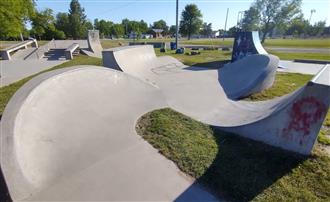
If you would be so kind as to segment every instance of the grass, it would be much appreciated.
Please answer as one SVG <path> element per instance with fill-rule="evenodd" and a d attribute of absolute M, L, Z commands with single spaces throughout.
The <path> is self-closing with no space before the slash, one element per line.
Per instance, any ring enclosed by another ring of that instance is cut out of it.
<path fill-rule="evenodd" d="M 194 120 L 184 115 L 167 108 L 151 112 L 141 117 L 137 124 L 136 128 L 138 133 L 162 154 L 175 163 L 184 172 L 195 178 L 217 196 L 234 201 L 330 201 L 330 158 L 321 154 L 315 154 L 311 157 L 307 158 L 294 154 L 250 140 L 216 130 L 209 126 Z"/>
<path fill-rule="evenodd" d="M 177 54 L 175 54 L 175 51 L 167 50 L 167 52 L 166 53 L 162 53 L 161 54 L 160 49 L 155 49 L 157 56 L 162 56 L 166 55 L 171 56 L 176 58 L 182 62 L 186 65 L 190 66 L 211 67 L 219 68 L 221 64 L 225 60 L 230 60 L 231 58 L 231 53 L 230 51 L 212 50 L 199 50 L 200 54 L 198 55 Z M 192 52 L 188 49 L 186 49 L 186 54 Z"/>
<path fill-rule="evenodd" d="M 272 47 L 270 46 L 277 47 L 293 47 L 300 48 L 298 47 L 305 48 L 330 48 L 330 38 L 326 38 L 322 39 L 266 39 L 265 43 L 263 45 L 266 47 Z"/>
<path fill-rule="evenodd" d="M 314 53 L 296 52 L 285 52 L 271 51 L 267 51 L 271 54 L 278 56 L 280 59 L 285 60 L 303 59 L 316 60 L 325 60 L 329 61 L 330 59 L 330 54 L 318 53 Z"/>
<path fill-rule="evenodd" d="M 21 80 L 6 86 L 0 88 L 0 115 L 2 114 L 6 105 L 9 101 L 10 99 L 19 88 L 31 79 L 36 76 L 42 73 L 53 70 L 72 66 L 79 65 L 94 65 L 101 66 L 102 64 L 102 60 L 98 58 L 95 58 L 82 55 L 81 55 L 74 57 L 74 59 L 49 69 L 30 76 Z"/>
<path fill-rule="evenodd" d="M 22 41 L 0 41 L 0 49 L 3 49 L 10 46 L 21 42 Z M 41 46 L 47 43 L 48 41 L 43 40 L 39 41 L 39 40 L 37 41 L 39 46 Z"/>

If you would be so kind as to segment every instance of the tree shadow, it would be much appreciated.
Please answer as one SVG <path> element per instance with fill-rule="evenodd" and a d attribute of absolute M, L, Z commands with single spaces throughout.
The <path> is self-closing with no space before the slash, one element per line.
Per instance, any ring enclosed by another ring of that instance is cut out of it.
<path fill-rule="evenodd" d="M 230 60 L 221 60 L 217 61 L 214 61 L 201 63 L 197 63 L 192 66 L 200 67 L 204 67 L 208 68 L 217 69 L 222 67 L 226 64 L 230 62 Z"/>
<path fill-rule="evenodd" d="M 308 157 L 287 151 L 245 138 L 232 134 L 226 133 L 214 127 L 213 126 L 214 136 L 219 149 L 215 159 L 204 174 L 196 180 L 196 183 L 203 185 L 209 191 L 220 199 L 225 199 L 231 201 L 250 201 L 253 199 L 279 179 L 285 175 L 291 172 L 291 170 L 303 162 Z M 174 201 L 181 201 L 189 196 L 190 187 Z"/>
<path fill-rule="evenodd" d="M 0 166 L 0 201 L 3 202 L 12 202 L 12 200 L 9 193 L 8 188 L 7 186 L 2 172 L 1 165 Z"/>

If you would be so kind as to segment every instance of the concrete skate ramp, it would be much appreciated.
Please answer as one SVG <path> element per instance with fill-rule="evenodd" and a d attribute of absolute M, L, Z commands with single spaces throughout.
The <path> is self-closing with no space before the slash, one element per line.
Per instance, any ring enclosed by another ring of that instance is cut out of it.
<path fill-rule="evenodd" d="M 248 96 L 254 93 L 260 92 L 272 86 L 274 82 L 279 60 L 278 57 L 271 55 L 252 55 L 244 58 L 233 63 L 228 64 L 223 67 L 219 69 L 219 80 L 223 88 L 227 95 L 231 99 L 235 99 Z"/>
<path fill-rule="evenodd" d="M 288 95 L 268 101 L 258 102 L 234 101 L 228 99 L 218 82 L 218 76 L 219 72 L 215 70 L 204 71 L 200 70 L 184 71 L 184 70 L 171 74 L 165 74 L 157 78 L 156 84 L 163 92 L 170 107 L 178 111 L 203 122 L 220 128 L 226 131 L 235 133 L 245 137 L 264 142 L 268 144 L 292 151 L 308 155 L 311 151 L 329 107 L 330 100 L 330 74 L 329 67 L 325 67 L 317 76 L 303 87 Z"/>
<path fill-rule="evenodd" d="M 328 109 L 330 101 L 330 67 L 325 67 L 305 86 L 290 94 L 270 101 L 258 102 L 233 101 L 227 98 L 219 82 L 219 70 L 202 70 L 198 68 L 185 68 L 159 72 L 153 77 L 156 87 L 127 74 L 114 70 L 99 67 L 87 66 L 58 70 L 42 74 L 32 79 L 16 92 L 6 107 L 1 120 L 1 167 L 11 195 L 15 201 L 51 201 L 94 201 L 101 200 L 108 201 L 131 200 L 148 201 L 173 201 L 189 189 L 187 201 L 195 200 L 204 201 L 214 201 L 213 196 L 203 190 L 197 185 L 183 176 L 174 164 L 162 156 L 146 142 L 135 133 L 135 125 L 138 118 L 147 112 L 158 108 L 169 107 L 201 121 L 248 138 L 258 140 L 277 147 L 304 154 L 310 153 Z"/>
<path fill-rule="evenodd" d="M 272 86 L 274 80 L 279 59 L 275 56 L 269 55 L 253 55 L 242 60 L 227 65 L 220 69 L 220 82 L 229 98 L 235 99 L 247 96 L 253 93 L 259 92 Z M 103 65 L 115 69 L 125 72 L 136 77 L 141 78 L 155 84 L 157 75 L 166 73 L 168 74 L 187 67 L 175 58 L 169 56 L 157 57 L 152 46 L 148 45 L 142 45 L 138 46 L 130 46 L 104 50 L 103 53 Z"/>
<path fill-rule="evenodd" d="M 1 120 L 1 156 L 1 167 L 11 195 L 14 201 L 139 201 L 172 201 L 183 193 L 189 188 L 189 192 L 185 193 L 185 200 L 215 201 L 214 197 L 202 189 L 185 175 L 170 161 L 161 155 L 135 132 L 135 125 L 138 118 L 149 111 L 168 106 L 160 90 L 138 79 L 121 72 L 105 68 L 90 66 L 78 66 L 73 68 L 58 70 L 42 74 L 32 79 L 16 92 L 6 107 Z"/>
<path fill-rule="evenodd" d="M 127 46 L 104 50 L 102 53 L 103 61 L 104 66 L 119 70 L 134 76 L 140 78 L 150 81 L 154 80 L 153 78 L 157 71 L 162 70 L 170 71 L 172 69 L 182 68 L 186 66 L 176 59 L 172 57 L 168 56 L 157 57 L 155 53 L 154 49 L 152 45 L 138 45 L 136 46 Z"/>
<path fill-rule="evenodd" d="M 99 30 L 89 30 L 88 33 L 88 40 L 87 38 L 88 46 L 89 50 L 95 54 L 93 55 L 100 56 L 102 55 L 102 50 L 103 50 L 102 46 L 100 42 L 99 34 Z"/>

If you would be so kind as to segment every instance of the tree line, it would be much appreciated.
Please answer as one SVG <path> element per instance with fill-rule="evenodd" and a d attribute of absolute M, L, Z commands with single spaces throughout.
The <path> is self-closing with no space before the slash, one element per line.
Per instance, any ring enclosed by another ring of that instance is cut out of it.
<path fill-rule="evenodd" d="M 127 37 L 133 32 L 137 37 L 141 37 L 144 34 L 152 34 L 152 29 L 163 29 L 162 35 L 173 37 L 176 32 L 176 25 L 168 26 L 165 20 L 159 20 L 149 25 L 143 20 L 138 21 L 130 20 L 126 18 L 119 23 L 114 23 L 114 22 L 102 19 L 95 19 L 93 23 L 87 19 L 84 8 L 80 4 L 78 0 L 72 0 L 68 12 L 60 12 L 55 15 L 53 10 L 49 8 L 39 11 L 35 7 L 35 0 L 16 0 L 14 1 L 0 1 L 0 39 L 4 40 L 19 39 L 22 34 L 26 38 L 30 36 L 40 39 L 48 40 L 53 38 L 58 39 L 77 39 L 86 38 L 87 30 L 96 29 L 100 31 L 101 37 L 114 37 L 116 38 Z M 212 35 L 212 23 L 202 23 L 202 14 L 195 4 L 188 4 L 182 13 L 179 30 L 181 35 L 190 37 L 194 34 Z M 25 25 L 29 22 L 31 25 L 31 29 L 27 29 Z"/>
<path fill-rule="evenodd" d="M 78 0 L 72 0 L 68 12 L 60 12 L 55 15 L 52 9 L 47 8 L 41 11 L 36 10 L 35 0 L 17 0 L 13 1 L 0 1 L 0 40 L 17 39 L 22 35 L 26 37 L 32 36 L 38 39 L 77 39 L 86 38 L 87 30 L 96 29 L 100 31 L 101 38 L 105 37 L 110 38 L 115 38 L 128 37 L 132 32 L 138 38 L 145 34 L 152 34 L 152 29 L 162 29 L 163 36 L 174 37 L 176 32 L 176 25 L 168 26 L 165 20 L 159 20 L 149 25 L 143 20 L 138 21 L 130 20 L 126 18 L 119 23 L 114 22 L 102 19 L 96 19 L 92 22 L 87 19 L 84 8 L 80 4 Z M 236 31 L 251 31 L 260 30 L 263 42 L 267 36 L 271 36 L 275 33 L 283 35 L 302 36 L 312 36 L 329 35 L 329 27 L 325 27 L 325 21 L 320 21 L 311 26 L 310 20 L 306 20 L 301 11 L 301 0 L 255 0 L 247 11 L 244 12 L 244 16 L 237 26 L 232 27 L 226 32 L 223 30 L 216 30 L 228 36 L 234 36 Z M 201 10 L 194 4 L 187 4 L 181 14 L 179 29 L 180 35 L 189 39 L 195 35 L 201 35 L 204 37 L 213 37 L 215 32 L 212 28 L 212 23 L 203 22 Z M 31 25 L 31 29 L 25 28 L 28 21 Z"/>

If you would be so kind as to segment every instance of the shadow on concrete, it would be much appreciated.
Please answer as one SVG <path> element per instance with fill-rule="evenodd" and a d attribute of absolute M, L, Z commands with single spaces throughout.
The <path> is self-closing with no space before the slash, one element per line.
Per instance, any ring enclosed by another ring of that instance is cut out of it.
<path fill-rule="evenodd" d="M 52 49 L 50 50 L 46 53 L 45 54 L 44 58 L 47 58 L 47 60 L 66 60 L 64 50 L 66 49 Z"/>
<path fill-rule="evenodd" d="M 1 164 L 0 167 L 0 201 L 3 202 L 12 202 L 12 200 L 9 194 L 8 188 L 4 179 L 3 172 L 2 174 Z"/>
<path fill-rule="evenodd" d="M 200 67 L 204 67 L 217 69 L 222 67 L 226 64 L 230 62 L 230 60 L 223 60 L 219 61 L 215 61 L 202 63 L 197 63 L 192 66 Z"/>
<path fill-rule="evenodd" d="M 205 173 L 195 181 L 203 186 L 211 193 L 218 197 L 219 200 L 223 199 L 231 201 L 250 201 L 253 199 L 279 179 L 303 162 L 307 157 L 267 145 L 263 143 L 240 137 L 236 135 L 223 132 L 217 128 L 213 128 L 214 132 L 214 136 L 218 145 L 219 150 L 214 160 Z M 191 186 L 174 201 L 184 201 L 189 195 L 193 186 Z M 199 201 L 198 199 L 190 201 Z"/>

